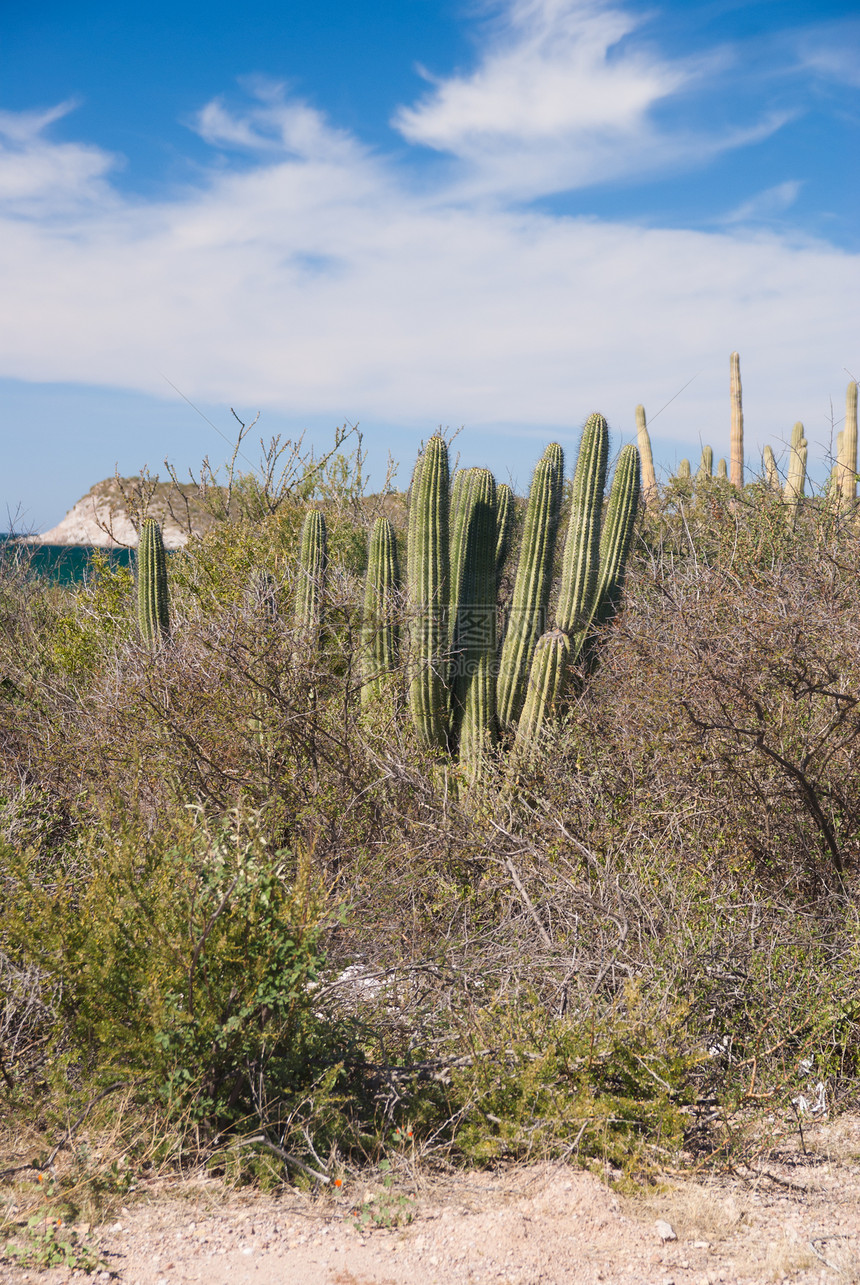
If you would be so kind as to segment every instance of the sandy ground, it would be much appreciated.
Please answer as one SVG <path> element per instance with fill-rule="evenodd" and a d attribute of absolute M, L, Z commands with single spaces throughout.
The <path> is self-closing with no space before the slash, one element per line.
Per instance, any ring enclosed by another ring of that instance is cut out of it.
<path fill-rule="evenodd" d="M 110 1224 L 89 1230 L 89 1242 L 100 1247 L 108 1267 L 89 1278 L 100 1285 L 112 1279 L 132 1285 L 172 1285 L 187 1281 L 231 1285 L 444 1285 L 455 1282 L 519 1285 L 604 1282 L 608 1285 L 675 1285 L 770 1281 L 860 1283 L 860 1117 L 843 1117 L 806 1137 L 807 1155 L 788 1147 L 760 1162 L 755 1173 L 709 1181 L 686 1179 L 648 1197 L 621 1198 L 593 1176 L 565 1165 L 520 1167 L 501 1174 L 469 1174 L 442 1180 L 421 1177 L 386 1189 L 352 1185 L 316 1196 L 291 1190 L 275 1197 L 228 1191 L 217 1182 L 143 1186 Z M 87 1278 L 68 1269 L 29 1270 L 0 1261 L 0 1282 L 51 1285 Z M 389 1212 L 412 1220 L 393 1229 L 376 1225 Z M 355 1210 L 367 1211 L 360 1227 Z"/>

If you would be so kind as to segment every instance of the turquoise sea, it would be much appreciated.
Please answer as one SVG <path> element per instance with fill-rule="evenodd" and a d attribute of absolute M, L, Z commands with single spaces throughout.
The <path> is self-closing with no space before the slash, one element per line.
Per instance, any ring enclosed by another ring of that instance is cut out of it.
<path fill-rule="evenodd" d="M 0 533 L 0 559 L 3 563 L 13 560 L 26 567 L 33 574 L 45 577 L 60 585 L 71 585 L 82 582 L 86 577 L 92 556 L 96 549 L 92 546 L 72 546 L 32 544 L 16 538 L 14 543 L 10 543 L 10 536 L 6 533 Z M 133 566 L 133 551 L 125 549 L 99 550 L 106 553 L 112 564 L 129 567 Z"/>

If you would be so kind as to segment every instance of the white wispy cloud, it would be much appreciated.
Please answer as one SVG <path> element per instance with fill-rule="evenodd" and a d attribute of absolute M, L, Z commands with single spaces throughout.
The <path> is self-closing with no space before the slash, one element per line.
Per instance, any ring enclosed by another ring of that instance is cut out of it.
<path fill-rule="evenodd" d="M 658 422 L 662 433 L 690 441 L 724 428 L 728 353 L 742 350 L 751 440 L 811 415 L 857 357 L 856 303 L 860 255 L 735 224 L 705 231 L 672 230 L 542 214 L 513 201 L 465 200 L 462 174 L 421 189 L 397 167 L 276 86 L 260 82 L 241 111 L 218 99 L 202 108 L 194 126 L 220 155 L 209 172 L 158 202 L 124 195 L 109 181 L 114 158 L 92 146 L 51 142 L 51 117 L 0 118 L 0 134 L 24 169 L 16 189 L 0 188 L 0 270 L 11 306 L 0 312 L 0 374 L 38 381 L 72 381 L 163 394 L 165 374 L 191 398 L 398 424 L 427 431 L 440 422 L 520 432 L 576 424 L 597 406 L 624 427 L 638 401 L 659 407 L 697 371 L 704 372 Z M 528 34 L 522 93 L 527 124 L 518 136 L 560 140 L 608 131 L 632 148 L 651 102 L 685 84 L 686 75 L 648 53 L 615 46 L 630 25 L 618 9 L 556 0 L 517 0 L 510 17 L 510 41 Z M 636 83 L 620 105 L 571 106 L 557 87 L 543 103 L 533 71 L 552 55 L 547 24 L 569 23 L 566 58 L 579 58 L 596 100 L 615 83 L 617 57 Z M 455 139 L 456 114 L 442 84 L 433 99 L 398 118 L 410 135 Z M 464 163 L 479 172 L 486 161 L 476 142 L 484 107 L 464 89 Z M 494 96 L 505 74 L 518 94 L 512 51 L 495 43 L 480 66 Z M 516 134 L 516 113 L 508 113 L 500 138 Z"/>
<path fill-rule="evenodd" d="M 74 110 L 76 102 L 69 100 L 45 110 L 18 112 L 0 111 L 0 200 L 6 211 L 36 217 L 63 215 L 79 203 L 104 198 L 108 188 L 101 181 L 117 163 L 115 158 L 98 147 L 75 143 L 59 144 L 48 140 L 45 135 L 51 125 Z"/>
<path fill-rule="evenodd" d="M 630 11 L 603 0 L 513 0 L 499 13 L 474 71 L 439 79 L 424 73 L 434 87 L 418 104 L 397 110 L 392 123 L 409 142 L 449 154 L 465 164 L 458 177 L 461 190 L 469 195 L 494 194 L 525 198 L 692 164 L 701 165 L 721 152 L 765 138 L 790 119 L 787 112 L 773 112 L 747 126 L 708 133 L 657 123 L 655 108 L 693 86 L 725 63 L 723 51 L 710 58 L 668 59 L 649 44 L 629 41 L 643 21 Z"/>
<path fill-rule="evenodd" d="M 788 180 L 762 191 L 745 201 L 723 216 L 721 222 L 728 224 L 752 223 L 770 220 L 784 213 L 795 203 L 803 185 L 803 180 Z"/>

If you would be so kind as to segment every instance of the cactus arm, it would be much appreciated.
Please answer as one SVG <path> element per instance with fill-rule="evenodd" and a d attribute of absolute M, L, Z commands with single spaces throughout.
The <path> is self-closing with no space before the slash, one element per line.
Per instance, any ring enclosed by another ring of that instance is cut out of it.
<path fill-rule="evenodd" d="M 495 562 L 497 514 L 494 478 L 488 470 L 476 468 L 470 470 L 463 494 L 463 502 L 466 510 L 464 552 L 452 646 L 453 735 L 459 751 L 459 757 L 472 780 L 479 775 L 485 751 L 495 738 L 496 587 Z"/>
<path fill-rule="evenodd" d="M 736 350 L 730 357 L 730 388 L 731 410 L 730 439 L 731 483 L 741 490 L 744 484 L 744 431 L 742 401 L 742 389 L 739 359 L 739 354 Z"/>
<path fill-rule="evenodd" d="M 364 610 L 361 638 L 363 684 L 361 690 L 361 705 L 371 705 L 382 693 L 386 676 L 394 670 L 398 661 L 399 631 L 396 616 L 396 596 L 399 585 L 399 573 L 395 532 L 388 518 L 381 516 L 375 520 L 369 536 L 368 561 L 365 583 Z"/>
<path fill-rule="evenodd" d="M 558 627 L 570 635 L 581 627 L 589 617 L 596 589 L 599 563 L 600 525 L 609 446 L 607 422 L 601 414 L 592 414 L 584 427 L 574 475 L 570 514 L 563 556 L 562 575 L 557 615 Z"/>
<path fill-rule="evenodd" d="M 641 462 L 643 491 L 643 498 L 646 506 L 651 507 L 658 501 L 659 495 L 653 459 L 652 447 L 648 430 L 644 405 L 638 404 L 635 411 L 637 430 L 637 439 Z"/>
<path fill-rule="evenodd" d="M 154 518 L 146 518 L 141 527 L 139 539 L 137 561 L 138 618 L 141 635 L 149 648 L 155 648 L 161 638 L 166 638 L 170 631 L 168 585 L 165 550 L 160 526 Z"/>
<path fill-rule="evenodd" d="M 554 552 L 562 501 L 564 460 L 561 446 L 554 443 L 547 447 L 535 470 L 526 509 L 520 553 L 507 629 L 501 653 L 497 693 L 497 712 L 501 727 L 508 728 L 517 721 L 524 701 L 532 655 L 538 638 L 544 631 L 552 578 Z"/>
<path fill-rule="evenodd" d="M 447 623 L 449 540 L 449 474 L 447 445 L 441 436 L 435 435 L 429 441 L 414 473 L 409 513 L 407 558 L 409 608 L 411 620 L 411 659 L 413 670 L 409 687 L 409 701 L 413 722 L 419 737 L 426 746 L 444 748 L 447 742 L 447 691 L 444 673 L 444 659 L 447 648 Z"/>

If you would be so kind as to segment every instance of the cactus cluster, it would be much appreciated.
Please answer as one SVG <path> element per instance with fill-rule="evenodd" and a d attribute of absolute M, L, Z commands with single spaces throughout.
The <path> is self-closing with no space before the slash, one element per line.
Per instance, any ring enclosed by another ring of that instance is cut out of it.
<path fill-rule="evenodd" d="M 858 384 L 852 380 L 847 387 L 844 426 L 837 435 L 835 461 L 831 470 L 829 495 L 842 513 L 853 512 L 857 499 L 858 465 Z M 795 521 L 800 502 L 804 498 L 808 456 L 808 444 L 804 436 L 804 425 L 800 421 L 794 425 L 789 448 L 786 480 L 784 486 L 771 445 L 764 446 L 762 457 L 764 480 L 769 488 L 782 494 L 788 507 L 790 523 Z M 730 481 L 738 490 L 744 486 L 743 419 L 742 390 L 739 353 L 735 352 L 730 355 L 730 473 L 724 458 L 717 462 L 716 477 L 719 481 Z M 652 506 L 659 503 L 659 490 L 653 468 L 653 456 L 644 407 L 640 405 L 635 408 L 639 449 L 642 460 L 645 504 Z M 704 445 L 695 481 L 699 483 L 714 476 L 712 447 Z M 691 494 L 692 471 L 689 460 L 681 459 L 674 480 L 683 484 L 682 493 Z"/>
<path fill-rule="evenodd" d="M 529 752 L 557 701 L 566 677 L 587 646 L 592 625 L 606 619 L 615 609 L 621 589 L 640 491 L 639 453 L 633 445 L 622 449 L 603 521 L 609 442 L 605 418 L 592 414 L 584 429 L 574 477 L 555 619 L 550 625 L 550 599 L 563 494 L 564 462 L 561 446 L 550 444 L 535 470 L 525 511 L 522 541 L 501 647 L 497 639 L 500 584 L 508 552 L 513 521 L 513 497 L 507 485 L 497 486 L 489 470 L 478 468 L 459 470 L 450 485 L 447 447 L 440 435 L 431 438 L 415 466 L 410 493 L 406 584 L 409 619 L 409 707 L 415 729 L 424 746 L 456 753 L 471 780 L 479 776 L 488 750 L 501 734 L 513 741 L 516 762 Z M 375 553 L 373 528 L 365 597 L 364 671 L 366 688 L 385 667 L 394 668 L 398 643 L 390 636 L 386 656 L 372 649 L 379 634 L 373 623 L 385 614 Z"/>

